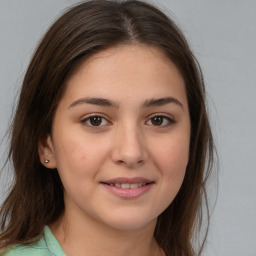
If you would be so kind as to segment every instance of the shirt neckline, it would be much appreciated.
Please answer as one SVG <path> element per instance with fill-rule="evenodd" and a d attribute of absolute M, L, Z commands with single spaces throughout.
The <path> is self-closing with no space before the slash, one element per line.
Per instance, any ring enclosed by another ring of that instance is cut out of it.
<path fill-rule="evenodd" d="M 62 249 L 60 245 L 48 226 L 45 226 L 44 229 L 44 239 L 47 247 L 52 256 L 67 256 Z"/>

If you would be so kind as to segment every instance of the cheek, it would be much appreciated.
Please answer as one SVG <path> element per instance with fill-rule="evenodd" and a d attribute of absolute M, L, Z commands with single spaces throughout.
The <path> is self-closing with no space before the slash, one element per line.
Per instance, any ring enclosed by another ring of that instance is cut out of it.
<path fill-rule="evenodd" d="M 71 176 L 71 174 L 74 179 L 76 176 L 93 174 L 94 170 L 96 169 L 99 164 L 99 160 L 98 156 L 103 154 L 102 149 L 98 147 L 95 143 L 90 143 L 90 141 L 84 142 L 84 139 L 74 137 L 70 139 L 65 138 L 60 139 L 61 143 L 55 146 L 55 156 L 58 172 L 59 170 L 60 175 L 64 175 Z"/>
<path fill-rule="evenodd" d="M 158 162 L 162 167 L 163 171 L 173 169 L 182 170 L 186 168 L 188 162 L 189 156 L 189 137 L 187 136 L 181 136 L 179 137 L 169 138 L 164 141 L 159 145 L 158 150 L 156 146 L 156 159 L 159 159 Z"/>
<path fill-rule="evenodd" d="M 86 144 L 72 140 L 62 141 L 62 144 L 58 146 L 56 158 L 57 169 L 64 188 L 65 194 L 65 198 L 74 198 L 71 200 L 75 201 L 81 197 L 81 191 L 87 195 L 92 189 L 94 178 L 98 171 L 97 167 L 97 163 L 95 157 L 94 149 L 90 148 Z"/>
<path fill-rule="evenodd" d="M 160 172 L 161 178 L 164 185 L 162 189 L 165 189 L 168 194 L 171 194 L 172 199 L 178 192 L 182 183 L 184 178 L 189 157 L 189 136 L 175 136 L 175 137 L 168 139 L 163 142 L 159 148 L 155 153 L 156 164 Z"/>
<path fill-rule="evenodd" d="M 54 145 L 55 151 L 55 157 L 58 171 L 63 184 L 66 190 L 70 190 L 73 186 L 77 189 L 85 185 L 89 189 L 91 185 L 96 181 L 97 175 L 100 171 L 108 155 L 110 144 L 109 140 L 103 138 L 99 139 L 96 139 L 96 136 L 86 136 L 84 132 L 79 129 L 75 130 L 70 129 L 64 133 L 66 134 L 56 133 L 55 136 L 55 140 L 56 144 Z"/>

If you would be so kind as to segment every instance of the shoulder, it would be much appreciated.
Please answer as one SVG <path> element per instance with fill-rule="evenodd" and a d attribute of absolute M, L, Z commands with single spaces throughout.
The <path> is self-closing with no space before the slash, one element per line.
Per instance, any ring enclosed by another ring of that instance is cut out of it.
<path fill-rule="evenodd" d="M 14 245 L 4 252 L 0 253 L 0 256 L 29 256 L 27 255 L 34 256 L 52 256 L 48 250 L 48 249 L 44 247 L 40 247 L 36 245 Z"/>
<path fill-rule="evenodd" d="M 0 256 L 29 256 L 27 255 L 34 256 L 53 256 L 48 249 L 43 239 L 40 239 L 39 241 L 33 244 L 27 245 L 18 244 L 16 245 L 11 246 L 6 250 L 4 252 L 0 252 Z"/>
<path fill-rule="evenodd" d="M 33 243 L 27 244 L 15 244 L 6 249 L 4 252 L 0 252 L 0 256 L 44 256 L 52 256 L 49 251 L 47 246 L 43 234 L 37 241 L 36 239 Z"/>
<path fill-rule="evenodd" d="M 7 250 L 3 251 L 0 251 L 0 256 L 66 256 L 56 239 L 52 233 L 48 226 L 45 226 L 43 234 L 38 238 L 40 239 L 31 244 L 18 244 L 10 246 Z"/>

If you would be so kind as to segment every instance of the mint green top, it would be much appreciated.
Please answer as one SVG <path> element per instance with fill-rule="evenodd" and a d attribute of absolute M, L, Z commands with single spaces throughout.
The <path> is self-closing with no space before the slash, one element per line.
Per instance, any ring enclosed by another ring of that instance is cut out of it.
<path fill-rule="evenodd" d="M 11 246 L 9 250 L 6 251 L 3 255 L 6 256 L 66 256 L 66 255 L 63 251 L 58 242 L 52 233 L 49 227 L 45 225 L 44 231 L 42 236 L 38 242 L 32 245 L 17 245 Z M 2 255 L 1 252 L 0 251 L 0 255 Z"/>

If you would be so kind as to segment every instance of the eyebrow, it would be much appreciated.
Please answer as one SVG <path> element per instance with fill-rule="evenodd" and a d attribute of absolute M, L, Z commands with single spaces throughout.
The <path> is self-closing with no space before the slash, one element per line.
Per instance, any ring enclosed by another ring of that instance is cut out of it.
<path fill-rule="evenodd" d="M 119 103 L 112 101 L 108 99 L 102 98 L 88 97 L 90 98 L 81 98 L 74 101 L 68 108 L 69 108 L 82 104 L 88 104 L 106 107 L 110 107 L 119 108 Z M 183 109 L 183 106 L 181 102 L 175 98 L 171 97 L 165 97 L 163 98 L 155 98 L 147 100 L 142 104 L 142 107 L 145 108 L 153 107 L 162 106 L 173 103 L 179 106 Z"/>
<path fill-rule="evenodd" d="M 173 103 L 179 106 L 183 109 L 184 109 L 182 104 L 178 99 L 171 97 L 166 97 L 164 98 L 159 98 L 147 100 L 144 102 L 142 106 L 145 107 L 146 107 L 163 106 L 168 104 Z"/>
<path fill-rule="evenodd" d="M 112 107 L 119 108 L 119 104 L 113 101 L 103 98 L 97 98 L 91 97 L 93 98 L 81 98 L 73 102 L 69 107 L 69 108 L 72 107 L 82 104 L 90 104 L 95 105 L 108 107 Z"/>

